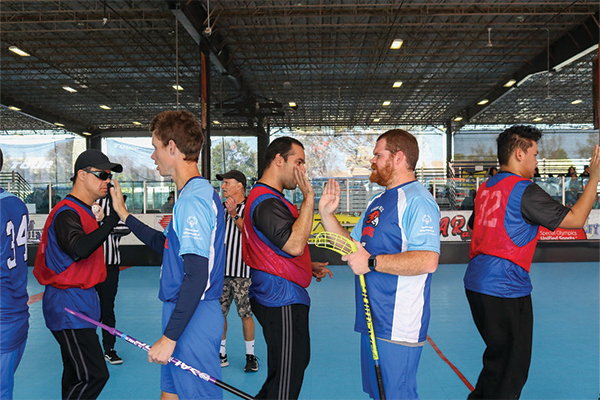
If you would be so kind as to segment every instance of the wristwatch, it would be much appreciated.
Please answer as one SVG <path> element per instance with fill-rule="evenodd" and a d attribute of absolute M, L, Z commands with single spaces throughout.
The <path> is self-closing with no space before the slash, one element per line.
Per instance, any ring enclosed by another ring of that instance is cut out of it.
<path fill-rule="evenodd" d="M 240 218 L 239 214 L 236 214 L 233 218 L 234 221 L 236 221 Z"/>
<path fill-rule="evenodd" d="M 376 257 L 377 256 L 373 255 L 369 257 L 368 262 L 368 266 L 371 272 L 372 271 L 376 271 L 376 266 L 377 264 Z"/>

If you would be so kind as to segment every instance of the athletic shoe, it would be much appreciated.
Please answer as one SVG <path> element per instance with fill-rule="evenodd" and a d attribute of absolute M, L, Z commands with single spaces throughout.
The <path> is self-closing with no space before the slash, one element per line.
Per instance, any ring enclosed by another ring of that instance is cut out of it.
<path fill-rule="evenodd" d="M 251 354 L 246 354 L 246 363 L 244 371 L 247 372 L 254 372 L 258 371 L 259 367 L 259 364 L 257 359 L 255 355 Z"/>
<path fill-rule="evenodd" d="M 114 349 L 111 349 L 106 352 L 104 356 L 105 360 L 111 364 L 112 365 L 122 364 L 123 362 L 122 358 L 119 357 Z"/>
<path fill-rule="evenodd" d="M 221 367 L 225 367 L 229 366 L 229 362 L 226 353 L 225 355 L 221 354 L 219 354 Z"/>

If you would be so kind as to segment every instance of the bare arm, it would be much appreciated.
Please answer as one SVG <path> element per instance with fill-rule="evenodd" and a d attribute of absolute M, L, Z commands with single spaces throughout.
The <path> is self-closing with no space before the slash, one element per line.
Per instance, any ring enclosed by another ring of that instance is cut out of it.
<path fill-rule="evenodd" d="M 410 276 L 436 272 L 439 259 L 439 253 L 432 251 L 405 251 L 407 252 L 387 255 L 379 255 L 375 257 L 377 262 L 376 271 L 393 275 Z M 342 257 L 342 261 L 346 261 L 356 275 L 364 274 L 370 272 L 368 265 L 368 260 L 371 255 L 357 242 L 358 252 Z"/>
<path fill-rule="evenodd" d="M 595 145 L 590 162 L 590 177 L 588 183 L 580 197 L 563 220 L 559 226 L 561 228 L 570 229 L 574 229 L 583 227 L 586 221 L 594 203 L 597 195 L 597 188 L 600 176 L 600 145 Z"/>
<path fill-rule="evenodd" d="M 314 191 L 311 185 L 308 181 L 305 175 L 298 166 L 294 166 L 294 175 L 297 184 L 303 195 L 303 200 L 299 215 L 292 227 L 292 233 L 283 247 L 282 250 L 292 256 L 299 256 L 303 254 L 312 228 L 314 208 Z"/>

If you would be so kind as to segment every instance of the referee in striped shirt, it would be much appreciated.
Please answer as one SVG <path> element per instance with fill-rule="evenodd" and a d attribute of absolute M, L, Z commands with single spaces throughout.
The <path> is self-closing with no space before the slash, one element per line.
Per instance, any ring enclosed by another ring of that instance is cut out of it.
<path fill-rule="evenodd" d="M 241 231 L 243 223 L 243 215 L 246 199 L 245 193 L 246 183 L 246 176 L 241 172 L 234 169 L 224 174 L 216 174 L 217 179 L 223 182 L 221 187 L 225 200 L 224 205 L 226 213 L 226 231 L 225 235 L 226 251 L 226 261 L 223 293 L 220 301 L 225 321 L 220 350 L 221 368 L 229 365 L 226 350 L 227 317 L 231 303 L 235 299 L 238 314 L 242 321 L 246 352 L 246 359 L 245 372 L 257 372 L 259 365 L 254 353 L 255 333 L 255 327 L 249 299 L 250 275 L 250 268 L 242 260 Z"/>

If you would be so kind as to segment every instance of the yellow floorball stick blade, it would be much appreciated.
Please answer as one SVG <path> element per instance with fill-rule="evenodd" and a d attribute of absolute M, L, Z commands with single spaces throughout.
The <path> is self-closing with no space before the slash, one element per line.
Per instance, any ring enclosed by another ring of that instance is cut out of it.
<path fill-rule="evenodd" d="M 331 232 L 324 231 L 318 234 L 315 239 L 315 244 L 317 247 L 324 248 L 334 251 L 342 255 L 347 255 L 357 251 L 356 245 L 352 240 L 345 237 L 341 235 Z"/>

